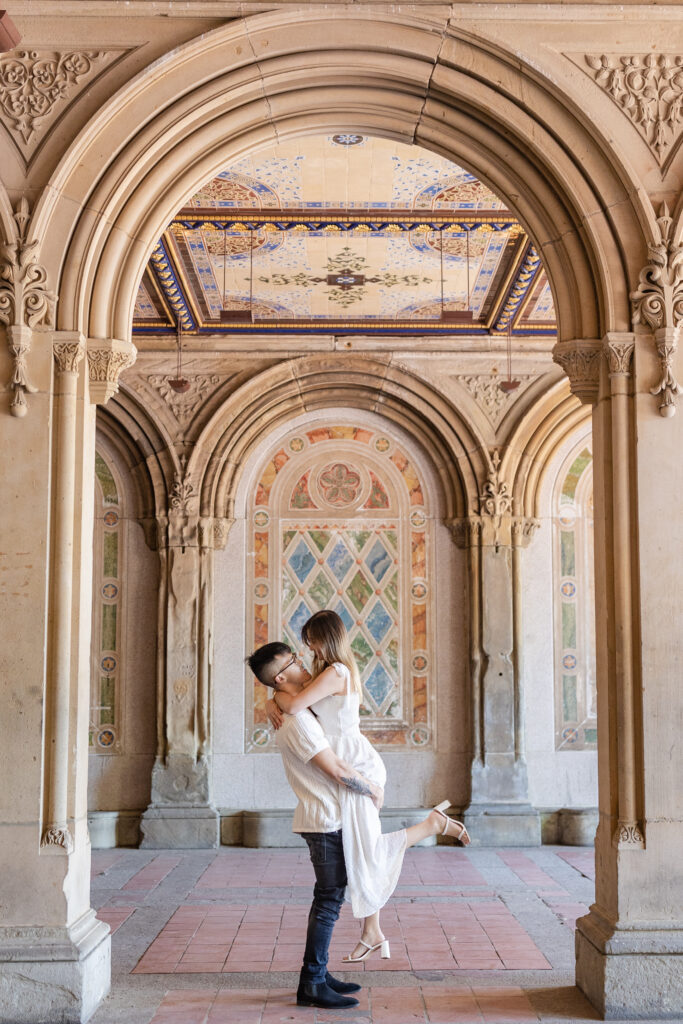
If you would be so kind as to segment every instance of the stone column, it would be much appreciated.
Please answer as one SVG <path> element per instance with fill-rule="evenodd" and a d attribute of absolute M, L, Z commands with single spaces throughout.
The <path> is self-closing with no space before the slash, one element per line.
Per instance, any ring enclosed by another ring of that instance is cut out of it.
<path fill-rule="evenodd" d="M 0 852 L 0 1003 L 4 1019 L 16 1022 L 86 1020 L 110 988 L 109 926 L 97 920 L 90 904 L 90 846 L 87 828 L 87 728 L 90 691 L 90 644 L 95 418 L 84 367 L 85 339 L 76 332 L 52 332 L 20 325 L 8 326 L 9 350 L 15 362 L 10 384 L 15 396 L 2 413 L 3 444 L 0 448 L 5 495 L 3 503 L 4 535 L 0 583 L 1 660 L 3 774 Z"/>
<path fill-rule="evenodd" d="M 167 514 L 158 518 L 153 545 L 158 548 L 161 565 L 158 624 L 157 708 L 157 755 L 152 774 L 152 800 L 141 821 L 142 848 L 213 848 L 219 845 L 220 819 L 211 797 L 210 746 L 210 725 L 213 613 L 213 552 L 215 546 L 224 546 L 229 524 L 228 520 L 199 517 L 194 510 L 197 499 L 194 488 L 183 468 L 177 475 L 171 492 Z"/>
<path fill-rule="evenodd" d="M 470 641 L 470 697 L 473 750 L 470 803 L 463 815 L 474 845 L 499 846 L 507 845 L 530 846 L 540 845 L 540 815 L 529 803 L 527 770 L 524 749 L 524 734 L 521 581 L 520 548 L 528 542 L 538 523 L 512 515 L 512 502 L 507 486 L 500 478 L 499 452 L 494 451 L 491 458 L 489 476 L 480 497 L 480 514 L 453 523 L 455 542 L 467 548 L 469 557 Z"/>
<path fill-rule="evenodd" d="M 593 416 L 596 582 L 599 800 L 599 823 L 596 838 L 596 897 L 588 915 L 576 922 L 577 983 L 605 1019 L 681 1019 L 683 1015 L 683 919 L 681 914 L 683 829 L 683 770 L 681 754 L 683 617 L 680 565 L 683 557 L 683 521 L 681 510 L 683 423 L 676 413 L 675 358 L 679 327 L 661 325 L 673 311 L 664 292 L 672 248 L 664 231 L 654 285 L 634 293 L 635 323 L 650 326 L 655 333 L 609 333 L 594 350 L 592 385 L 585 377 L 581 385 L 584 400 L 596 402 Z M 641 304 L 659 288 L 659 299 L 651 320 Z M 568 367 L 571 343 L 564 343 L 559 353 Z"/>

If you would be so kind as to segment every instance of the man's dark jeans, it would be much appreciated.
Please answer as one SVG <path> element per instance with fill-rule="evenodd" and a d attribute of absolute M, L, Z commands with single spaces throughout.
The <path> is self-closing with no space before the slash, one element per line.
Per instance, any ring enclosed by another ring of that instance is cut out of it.
<path fill-rule="evenodd" d="M 301 833 L 307 843 L 316 878 L 313 901 L 309 915 L 306 944 L 300 978 L 302 982 L 317 984 L 324 983 L 326 978 L 329 946 L 334 926 L 338 918 L 344 898 L 347 881 L 341 830 L 331 833 Z"/>

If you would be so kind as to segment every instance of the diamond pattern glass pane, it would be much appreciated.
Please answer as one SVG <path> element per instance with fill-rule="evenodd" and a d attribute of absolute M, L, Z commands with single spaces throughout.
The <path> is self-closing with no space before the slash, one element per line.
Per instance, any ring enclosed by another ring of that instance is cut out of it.
<path fill-rule="evenodd" d="M 327 608 L 334 594 L 334 589 L 321 570 L 316 577 L 314 582 L 310 587 L 308 593 L 319 609 Z"/>
<path fill-rule="evenodd" d="M 355 561 L 348 549 L 341 539 L 339 539 L 328 556 L 327 563 L 338 582 L 342 582 Z"/>
<path fill-rule="evenodd" d="M 366 625 L 372 637 L 379 646 L 385 637 L 387 632 L 393 621 L 379 600 L 374 605 L 367 617 L 366 621 Z"/>
<path fill-rule="evenodd" d="M 357 633 L 351 644 L 358 666 L 359 670 L 362 674 L 373 656 L 373 652 L 366 641 L 362 634 Z"/>
<path fill-rule="evenodd" d="M 364 687 L 371 697 L 377 708 L 379 709 L 394 686 L 394 682 L 389 676 L 381 663 L 377 663 L 367 680 Z"/>
<path fill-rule="evenodd" d="M 379 539 L 377 539 L 366 556 L 365 561 L 372 575 L 377 582 L 381 582 L 384 576 L 389 569 L 392 563 L 392 559 L 384 546 Z"/>
<path fill-rule="evenodd" d="M 347 589 L 347 593 L 355 608 L 360 614 L 373 592 L 371 586 L 359 570 L 351 581 Z"/>
<path fill-rule="evenodd" d="M 334 607 L 334 609 L 343 621 L 346 629 L 350 631 L 354 624 L 354 620 L 344 604 L 340 600 Z"/>
<path fill-rule="evenodd" d="M 312 613 L 304 602 L 300 601 L 292 615 L 288 617 L 287 626 L 289 631 L 297 647 L 301 644 L 301 630 L 304 624 Z"/>
<path fill-rule="evenodd" d="M 291 567 L 299 581 L 303 583 L 306 578 L 316 563 L 316 560 L 303 539 L 301 539 L 290 556 L 288 560 Z"/>

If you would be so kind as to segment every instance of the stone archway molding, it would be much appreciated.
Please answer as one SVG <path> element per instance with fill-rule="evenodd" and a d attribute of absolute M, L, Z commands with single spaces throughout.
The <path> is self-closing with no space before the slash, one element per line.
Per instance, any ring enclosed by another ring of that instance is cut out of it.
<path fill-rule="evenodd" d="M 41 256 L 60 286 L 59 327 L 80 330 L 89 338 L 128 340 L 136 288 L 153 245 L 181 203 L 229 161 L 274 140 L 305 133 L 350 130 L 379 134 L 426 146 L 469 167 L 510 203 L 542 253 L 551 283 L 558 315 L 560 340 L 601 337 L 605 329 L 624 330 L 629 326 L 628 278 L 634 279 L 643 232 L 654 225 L 653 214 L 632 184 L 625 164 L 618 165 L 595 127 L 547 79 L 500 48 L 430 17 L 390 17 L 362 9 L 341 23 L 325 8 L 310 8 L 304 35 L 296 12 L 269 13 L 230 23 L 177 49 L 121 89 L 84 130 L 60 163 L 35 212 L 35 231 L 45 240 Z M 99 151 L 105 130 L 110 161 L 99 171 Z M 625 251 L 620 237 L 637 241 Z"/>

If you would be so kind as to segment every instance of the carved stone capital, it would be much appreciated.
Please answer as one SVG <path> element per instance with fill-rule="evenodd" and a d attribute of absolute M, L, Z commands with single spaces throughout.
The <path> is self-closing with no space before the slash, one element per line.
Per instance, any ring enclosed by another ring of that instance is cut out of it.
<path fill-rule="evenodd" d="M 480 541 L 482 530 L 482 521 L 480 517 L 475 515 L 458 518 L 454 518 L 445 520 L 445 524 L 451 532 L 452 538 L 457 547 L 465 549 L 477 545 Z"/>
<path fill-rule="evenodd" d="M 645 849 L 645 840 L 643 830 L 640 824 L 636 821 L 624 821 L 620 820 L 615 831 L 613 838 L 613 846 L 618 849 L 630 850 Z"/>
<path fill-rule="evenodd" d="M 52 826 L 44 831 L 41 841 L 41 847 L 48 847 L 53 846 L 63 848 L 68 855 L 73 851 L 74 846 L 72 837 L 69 829 L 65 826 Z"/>
<path fill-rule="evenodd" d="M 203 517 L 199 519 L 198 530 L 198 538 L 199 546 L 205 548 L 223 550 L 226 544 L 230 528 L 233 524 L 235 520 L 226 518 Z"/>
<path fill-rule="evenodd" d="M 558 342 L 554 347 L 552 353 L 553 360 L 561 366 L 569 379 L 571 391 L 584 404 L 595 404 L 598 398 L 602 344 L 599 340 L 587 339 L 579 339 L 571 341 Z"/>
<path fill-rule="evenodd" d="M 518 547 L 527 547 L 541 524 L 539 520 L 532 517 L 518 516 L 514 516 L 511 521 L 513 546 Z"/>
<path fill-rule="evenodd" d="M 77 332 L 59 332 L 54 335 L 53 342 L 53 354 L 58 374 L 78 374 L 80 364 L 85 354 L 85 339 Z"/>
<path fill-rule="evenodd" d="M 631 375 L 633 357 L 635 346 L 635 336 L 629 332 L 618 333 L 610 331 L 603 340 L 603 349 L 608 363 L 610 378 L 619 377 L 627 377 Z"/>
<path fill-rule="evenodd" d="M 134 364 L 137 356 L 137 350 L 133 343 L 116 339 L 89 339 L 87 345 L 88 368 L 91 404 L 105 404 L 119 390 L 119 378 L 122 371 Z"/>

